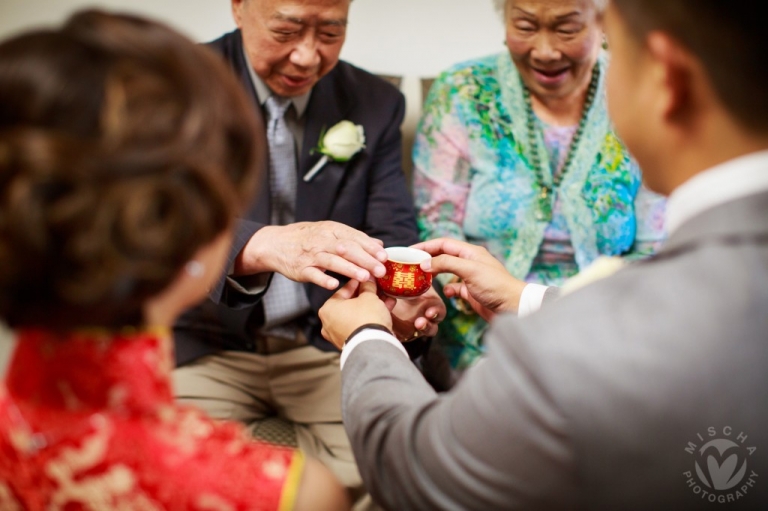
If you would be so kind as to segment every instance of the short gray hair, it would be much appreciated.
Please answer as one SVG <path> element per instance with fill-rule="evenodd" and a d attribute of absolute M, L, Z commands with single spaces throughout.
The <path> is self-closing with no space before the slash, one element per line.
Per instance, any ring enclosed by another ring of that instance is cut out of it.
<path fill-rule="evenodd" d="M 493 0 L 494 5 L 499 14 L 503 16 L 505 11 L 505 7 L 510 0 Z M 607 8 L 608 0 L 592 0 L 594 6 L 599 13 L 602 13 Z"/>

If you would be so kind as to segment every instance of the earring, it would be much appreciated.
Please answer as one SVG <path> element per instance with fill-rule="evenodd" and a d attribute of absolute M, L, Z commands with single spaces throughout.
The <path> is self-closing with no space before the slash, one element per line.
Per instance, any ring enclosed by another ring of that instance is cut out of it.
<path fill-rule="evenodd" d="M 199 278 L 203 276 L 205 272 L 205 266 L 201 263 L 197 261 L 193 260 L 186 263 L 185 268 L 186 273 L 191 277 L 195 278 Z"/>

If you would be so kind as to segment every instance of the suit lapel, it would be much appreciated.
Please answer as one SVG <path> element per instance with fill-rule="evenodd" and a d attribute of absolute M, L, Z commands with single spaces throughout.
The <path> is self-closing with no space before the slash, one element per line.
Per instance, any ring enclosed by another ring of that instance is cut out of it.
<path fill-rule="evenodd" d="M 269 148 L 265 130 L 261 131 L 258 143 L 262 144 L 265 149 L 264 154 L 264 158 L 261 164 L 261 176 L 259 180 L 259 187 L 257 193 L 257 199 L 251 205 L 251 207 L 247 214 L 248 218 L 263 224 L 267 224 L 271 223 L 271 201 L 269 181 Z M 260 126 L 265 126 L 266 124 L 261 108 L 255 95 L 254 88 L 250 86 L 249 94 L 255 102 L 255 109 L 257 120 Z M 245 79 L 249 80 L 247 83 L 250 83 L 250 76 L 246 76 Z"/>
<path fill-rule="evenodd" d="M 222 44 L 220 50 L 230 62 L 237 77 L 244 86 L 244 90 L 253 103 L 257 121 L 261 127 L 267 125 L 251 78 L 243 52 L 242 37 L 240 30 L 236 30 L 224 40 L 226 44 Z M 264 224 L 269 224 L 271 220 L 271 205 L 269 185 L 269 163 L 268 144 L 265 131 L 260 134 L 261 140 L 253 141 L 267 148 L 264 155 L 256 200 L 252 201 L 250 208 L 246 214 L 246 218 Z"/>
<path fill-rule="evenodd" d="M 350 162 L 340 163 L 329 160 L 320 173 L 309 183 L 303 182 L 303 177 L 323 155 L 317 153 L 311 154 L 313 148 L 317 146 L 322 131 L 328 129 L 345 118 L 354 105 L 349 99 L 353 96 L 346 92 L 342 83 L 337 79 L 339 67 L 320 80 L 313 90 L 305 115 L 305 124 L 303 146 L 299 157 L 296 214 L 296 221 L 315 221 L 328 218 L 346 170 Z"/>

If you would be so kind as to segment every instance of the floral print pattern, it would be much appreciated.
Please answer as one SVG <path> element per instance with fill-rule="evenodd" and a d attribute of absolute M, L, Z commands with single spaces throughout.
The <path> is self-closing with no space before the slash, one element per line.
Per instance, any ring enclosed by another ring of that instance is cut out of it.
<path fill-rule="evenodd" d="M 641 187 L 641 172 L 613 131 L 607 112 L 605 97 L 605 72 L 601 72 L 596 99 L 586 115 L 586 127 L 569 167 L 557 191 L 552 222 L 538 220 L 536 199 L 539 189 L 531 162 L 535 150 L 543 166 L 546 181 L 551 184 L 565 149 L 557 146 L 556 137 L 546 126 L 539 126 L 537 147 L 529 147 L 526 120 L 526 108 L 520 76 L 507 52 L 459 64 L 438 76 L 427 99 L 414 146 L 414 192 L 421 238 L 450 237 L 485 246 L 516 278 L 557 286 L 599 257 L 607 254 L 639 259 L 656 251 L 665 237 L 663 222 L 665 200 Z M 443 323 L 437 341 L 447 353 L 452 366 L 461 368 L 471 365 L 483 351 L 481 338 L 486 326 L 477 316 L 461 314 L 448 299 L 449 316 Z M 606 53 L 598 61 L 603 71 L 609 63 Z"/>

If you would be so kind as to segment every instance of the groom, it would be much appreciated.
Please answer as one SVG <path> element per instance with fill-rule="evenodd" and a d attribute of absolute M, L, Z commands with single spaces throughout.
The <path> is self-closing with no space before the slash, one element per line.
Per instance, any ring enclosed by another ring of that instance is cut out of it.
<path fill-rule="evenodd" d="M 752 0 L 611 0 L 605 20 L 612 58 L 608 79 L 610 111 L 617 130 L 642 167 L 647 186 L 669 196 L 667 211 L 670 235 L 666 248 L 649 261 L 632 264 L 610 277 L 552 301 L 527 318 L 499 314 L 487 335 L 488 355 L 447 394 L 437 396 L 404 356 L 402 346 L 388 332 L 390 315 L 369 284 L 346 286 L 319 311 L 325 332 L 342 350 L 344 419 L 363 478 L 374 497 L 389 509 L 705 509 L 768 509 L 768 115 L 768 34 Z M 420 247 L 434 254 L 431 271 L 457 273 L 465 282 L 448 293 L 462 293 L 483 315 L 511 312 L 550 295 L 513 280 L 483 249 L 451 240 L 431 240 Z M 349 338 L 361 325 L 370 325 Z"/>

